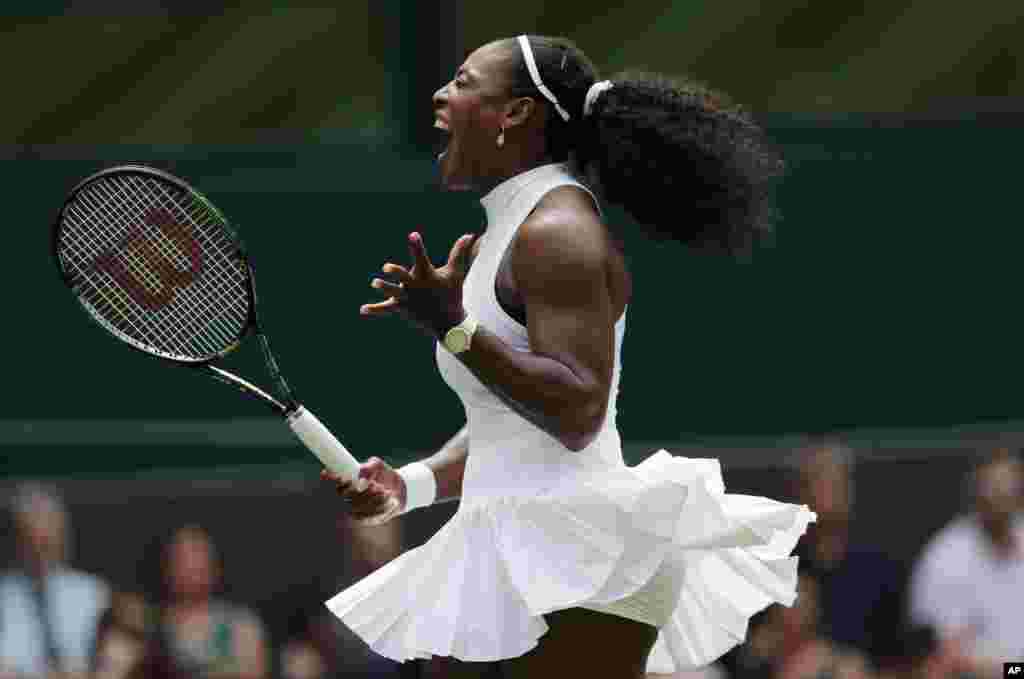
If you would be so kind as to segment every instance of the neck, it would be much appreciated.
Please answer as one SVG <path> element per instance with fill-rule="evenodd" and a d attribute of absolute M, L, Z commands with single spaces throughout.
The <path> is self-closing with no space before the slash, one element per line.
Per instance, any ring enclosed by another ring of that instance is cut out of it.
<path fill-rule="evenodd" d="M 48 560 L 36 560 L 34 559 L 25 561 L 23 566 L 27 574 L 32 578 L 41 580 L 57 569 L 58 563 Z"/>
<path fill-rule="evenodd" d="M 824 514 L 819 516 L 818 521 L 809 528 L 808 535 L 813 551 L 813 559 L 821 565 L 830 566 L 844 557 L 849 538 L 849 523 L 846 516 L 840 515 L 834 515 Z"/>
<path fill-rule="evenodd" d="M 1008 521 L 989 521 L 982 524 L 985 532 L 996 551 L 1001 556 L 1006 556 L 1012 553 L 1015 547 L 1015 537 L 1012 527 L 1012 522 Z"/>
<path fill-rule="evenodd" d="M 501 167 L 496 169 L 494 173 L 481 181 L 479 188 L 482 194 L 486 194 L 502 183 L 511 178 L 540 166 L 557 162 L 543 149 L 527 149 L 508 150 L 509 157 L 502 159 Z"/>
<path fill-rule="evenodd" d="M 504 211 L 509 207 L 510 203 L 526 185 L 536 181 L 541 181 L 545 177 L 559 172 L 559 166 L 555 164 L 538 164 L 513 175 L 491 189 L 478 199 L 486 214 L 486 222 L 488 226 L 502 222 Z"/>
<path fill-rule="evenodd" d="M 845 533 L 829 533 L 819 534 L 815 544 L 815 560 L 821 565 L 829 568 L 842 561 L 846 553 L 847 541 L 847 537 Z"/>
<path fill-rule="evenodd" d="M 180 613 L 195 613 L 204 611 L 209 608 L 209 597 L 202 595 L 190 596 L 180 597 L 174 600 L 171 605 L 172 609 Z"/>

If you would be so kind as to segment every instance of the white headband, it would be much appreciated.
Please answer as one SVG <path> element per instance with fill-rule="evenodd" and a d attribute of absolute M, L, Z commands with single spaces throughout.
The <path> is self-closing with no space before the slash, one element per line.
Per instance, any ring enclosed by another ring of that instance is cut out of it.
<path fill-rule="evenodd" d="M 596 82 L 589 88 L 585 98 L 584 109 L 584 117 L 588 116 L 591 112 L 594 102 L 601 93 L 613 87 L 613 83 L 608 80 Z"/>
<path fill-rule="evenodd" d="M 546 87 L 543 83 L 535 62 L 532 50 L 526 35 L 519 35 L 518 40 L 529 72 L 536 87 L 554 106 L 564 121 L 569 121 L 570 115 L 562 107 L 555 96 Z"/>

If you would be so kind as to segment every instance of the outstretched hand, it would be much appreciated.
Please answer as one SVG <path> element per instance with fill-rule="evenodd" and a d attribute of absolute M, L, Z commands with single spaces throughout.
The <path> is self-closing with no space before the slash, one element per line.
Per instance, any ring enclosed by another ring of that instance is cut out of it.
<path fill-rule="evenodd" d="M 370 285 L 389 296 L 382 302 L 364 304 L 360 309 L 360 314 L 367 317 L 378 317 L 398 314 L 433 337 L 440 338 L 450 329 L 464 320 L 466 313 L 463 307 L 462 286 L 468 266 L 468 259 L 475 236 L 470 234 L 460 237 L 452 247 L 446 265 L 435 269 L 429 258 L 421 234 L 414 232 L 407 238 L 412 262 L 410 269 L 390 262 L 383 264 L 382 271 L 392 276 L 394 280 L 374 278 Z"/>

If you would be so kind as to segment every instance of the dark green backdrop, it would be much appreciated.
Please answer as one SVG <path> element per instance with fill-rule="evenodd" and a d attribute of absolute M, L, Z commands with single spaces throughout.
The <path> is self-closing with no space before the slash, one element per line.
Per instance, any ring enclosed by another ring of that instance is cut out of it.
<path fill-rule="evenodd" d="M 633 237 L 629 245 L 636 285 L 624 351 L 620 425 L 626 440 L 690 441 L 713 436 L 759 435 L 869 427 L 944 426 L 1022 416 L 1017 344 L 1018 255 L 1024 242 L 1018 210 L 1020 127 L 1001 119 L 922 120 L 858 117 L 825 120 L 775 115 L 767 123 L 791 164 L 779 198 L 784 215 L 774 242 L 747 261 L 698 258 L 675 246 L 657 246 Z M 459 234 L 481 227 L 483 215 L 473 197 L 434 192 L 430 156 L 359 141 L 301 146 L 206 147 L 8 147 L 0 167 L 8 199 L 5 217 L 4 419 L 33 421 L 184 420 L 263 416 L 263 409 L 214 383 L 131 352 L 89 322 L 59 281 L 49 254 L 50 224 L 65 193 L 80 177 L 114 162 L 150 162 L 180 174 L 205 191 L 240 228 L 254 258 L 262 309 L 280 365 L 303 399 L 362 456 L 431 448 L 461 425 L 461 406 L 436 375 L 431 342 L 397 321 L 366 321 L 357 316 L 359 304 L 376 296 L 367 283 L 386 259 L 405 260 L 404 234 L 421 229 L 434 258 L 440 258 Z M 7 474 L 310 459 L 299 447 L 246 449 L 169 446 L 101 451 L 77 447 L 22 447 L 14 436 L 3 448 Z M 244 374 L 263 376 L 257 352 L 249 346 L 230 362 Z M 613 210 L 614 223 L 629 229 L 629 220 Z"/>

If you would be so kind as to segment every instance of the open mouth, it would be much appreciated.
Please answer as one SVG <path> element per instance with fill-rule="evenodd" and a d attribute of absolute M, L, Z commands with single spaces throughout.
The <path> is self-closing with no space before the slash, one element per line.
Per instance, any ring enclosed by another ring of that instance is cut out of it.
<path fill-rule="evenodd" d="M 446 122 L 439 118 L 435 120 L 434 127 L 438 131 L 438 138 L 434 150 L 436 158 L 439 160 L 443 157 L 447 150 L 451 135 L 450 128 Z"/>

